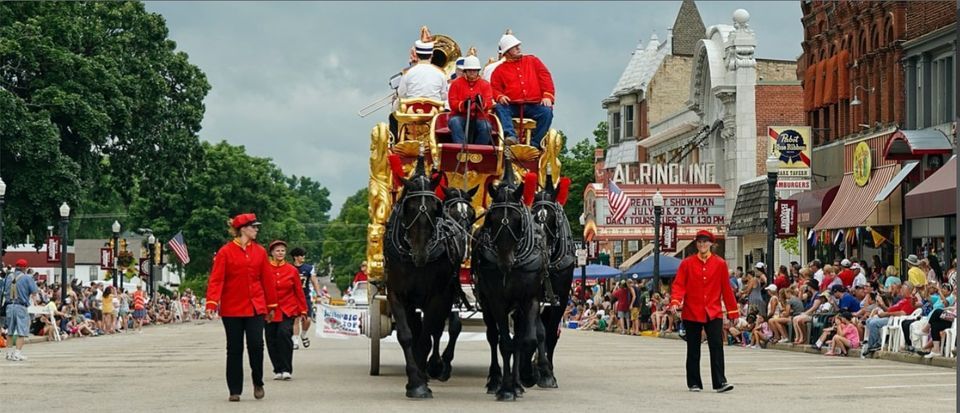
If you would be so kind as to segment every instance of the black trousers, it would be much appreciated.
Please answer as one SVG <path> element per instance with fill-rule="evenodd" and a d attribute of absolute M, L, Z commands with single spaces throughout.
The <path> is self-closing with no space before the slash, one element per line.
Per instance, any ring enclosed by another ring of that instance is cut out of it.
<path fill-rule="evenodd" d="M 292 338 L 293 334 L 293 324 L 296 319 L 284 315 L 281 322 L 267 323 L 265 328 L 266 344 L 268 352 L 273 368 L 273 373 L 292 373 L 293 342 Z"/>
<path fill-rule="evenodd" d="M 252 380 L 255 386 L 263 386 L 263 341 L 264 319 L 262 315 L 248 317 L 223 317 L 222 322 L 226 333 L 227 351 L 226 380 L 231 395 L 241 395 L 243 386 L 243 365 L 244 337 L 246 337 L 246 344 L 251 370 Z"/>
<path fill-rule="evenodd" d="M 724 374 L 722 320 L 718 318 L 703 323 L 687 320 L 682 320 L 686 331 L 687 352 L 686 363 L 686 374 L 688 387 L 696 386 L 703 388 L 700 372 L 700 363 L 702 332 L 706 333 L 710 357 L 711 375 L 713 388 L 717 389 L 727 382 Z"/>

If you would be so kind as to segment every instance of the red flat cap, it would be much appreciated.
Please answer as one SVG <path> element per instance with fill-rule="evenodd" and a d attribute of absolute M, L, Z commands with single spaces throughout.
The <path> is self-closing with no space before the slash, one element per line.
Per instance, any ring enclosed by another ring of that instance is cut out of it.
<path fill-rule="evenodd" d="M 23 259 L 18 259 L 15 264 L 16 267 L 25 268 L 29 265 L 28 264 L 27 260 Z"/>
<path fill-rule="evenodd" d="M 246 213 L 244 214 L 240 214 L 234 217 L 231 222 L 231 227 L 238 229 L 245 226 L 252 225 L 261 225 L 261 223 L 257 221 L 256 215 L 252 213 Z"/>
<path fill-rule="evenodd" d="M 696 239 L 705 238 L 709 240 L 710 242 L 715 243 L 715 237 L 710 231 L 704 230 L 699 230 L 696 235 Z"/>

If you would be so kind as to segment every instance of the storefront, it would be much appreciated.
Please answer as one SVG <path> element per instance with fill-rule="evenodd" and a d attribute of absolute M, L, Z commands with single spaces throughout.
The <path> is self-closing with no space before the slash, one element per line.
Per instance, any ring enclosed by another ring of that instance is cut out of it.
<path fill-rule="evenodd" d="M 872 267 L 877 259 L 883 266 L 900 262 L 900 235 L 902 220 L 902 192 L 897 179 L 903 179 L 899 164 L 882 156 L 885 144 L 895 130 L 890 131 L 844 144 L 844 174 L 832 203 L 813 228 L 814 234 L 809 234 L 808 245 L 814 246 L 816 257 L 828 263 L 843 258 L 854 258 L 865 261 Z"/>
<path fill-rule="evenodd" d="M 910 225 L 910 252 L 924 258 L 932 253 L 937 255 L 943 262 L 949 264 L 956 256 L 957 235 L 954 230 L 956 226 L 957 201 L 956 158 L 955 155 L 943 166 L 930 176 L 921 182 L 905 196 L 905 213 Z"/>
<path fill-rule="evenodd" d="M 798 222 L 799 232 L 803 238 L 800 244 L 800 251 L 803 262 L 808 262 L 819 256 L 816 253 L 818 249 L 817 235 L 813 228 L 830 207 L 835 199 L 840 186 L 838 185 L 831 187 L 798 193 L 793 195 L 789 199 L 798 201 Z"/>

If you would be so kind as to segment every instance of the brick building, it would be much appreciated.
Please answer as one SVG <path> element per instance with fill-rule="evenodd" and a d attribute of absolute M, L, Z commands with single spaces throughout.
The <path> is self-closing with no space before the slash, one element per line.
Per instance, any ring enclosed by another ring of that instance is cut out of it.
<path fill-rule="evenodd" d="M 800 201 L 800 226 L 808 229 L 804 256 L 831 259 L 839 256 L 863 258 L 876 256 L 884 264 L 900 264 L 900 251 L 907 247 L 909 229 L 903 213 L 904 196 L 912 184 L 930 171 L 915 167 L 934 151 L 939 156 L 949 152 L 951 143 L 948 137 L 954 104 L 953 42 L 945 34 L 956 19 L 955 3 L 949 2 L 923 1 L 805 1 L 800 4 L 804 29 L 803 53 L 798 60 L 797 71 L 803 82 L 803 105 L 808 123 L 814 130 L 812 163 L 814 178 L 813 191 L 794 197 Z M 912 145 L 926 145 L 924 154 L 911 149 Z"/>

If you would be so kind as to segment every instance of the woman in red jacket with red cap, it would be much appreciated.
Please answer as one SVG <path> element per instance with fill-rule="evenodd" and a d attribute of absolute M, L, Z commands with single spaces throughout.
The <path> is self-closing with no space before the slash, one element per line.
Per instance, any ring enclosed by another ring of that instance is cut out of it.
<path fill-rule="evenodd" d="M 277 303 L 276 288 L 265 249 L 255 242 L 260 226 L 254 214 L 239 214 L 230 221 L 230 232 L 235 238 L 220 248 L 215 257 L 208 282 L 206 301 L 207 316 L 211 318 L 219 311 L 226 334 L 227 348 L 226 377 L 231 401 L 239 401 L 243 385 L 243 353 L 245 336 L 248 350 L 254 386 L 254 398 L 259 399 L 264 398 L 263 379 L 263 334 L 265 318 L 272 321 Z"/>
<path fill-rule="evenodd" d="M 686 366 L 687 385 L 690 391 L 699 393 L 703 388 L 699 370 L 700 364 L 701 332 L 706 333 L 710 357 L 712 384 L 714 390 L 721 393 L 732 390 L 733 386 L 727 383 L 724 370 L 722 334 L 723 310 L 721 303 L 725 306 L 728 319 L 735 319 L 739 317 L 737 303 L 728 279 L 729 270 L 725 261 L 711 252 L 711 248 L 715 240 L 714 235 L 708 231 L 702 230 L 696 234 L 696 246 L 698 253 L 684 259 L 681 263 L 671 287 L 671 297 L 670 308 L 675 309 L 682 304 L 682 318 L 686 334 L 687 349 Z"/>
<path fill-rule="evenodd" d="M 277 240 L 270 243 L 268 249 L 271 256 L 269 263 L 269 270 L 275 281 L 278 303 L 278 307 L 273 319 L 266 327 L 266 344 L 273 368 L 275 380 L 292 380 L 293 332 L 293 323 L 299 316 L 307 314 L 307 305 L 299 275 L 299 271 L 292 265 L 285 261 L 287 244 L 281 240 Z"/>

